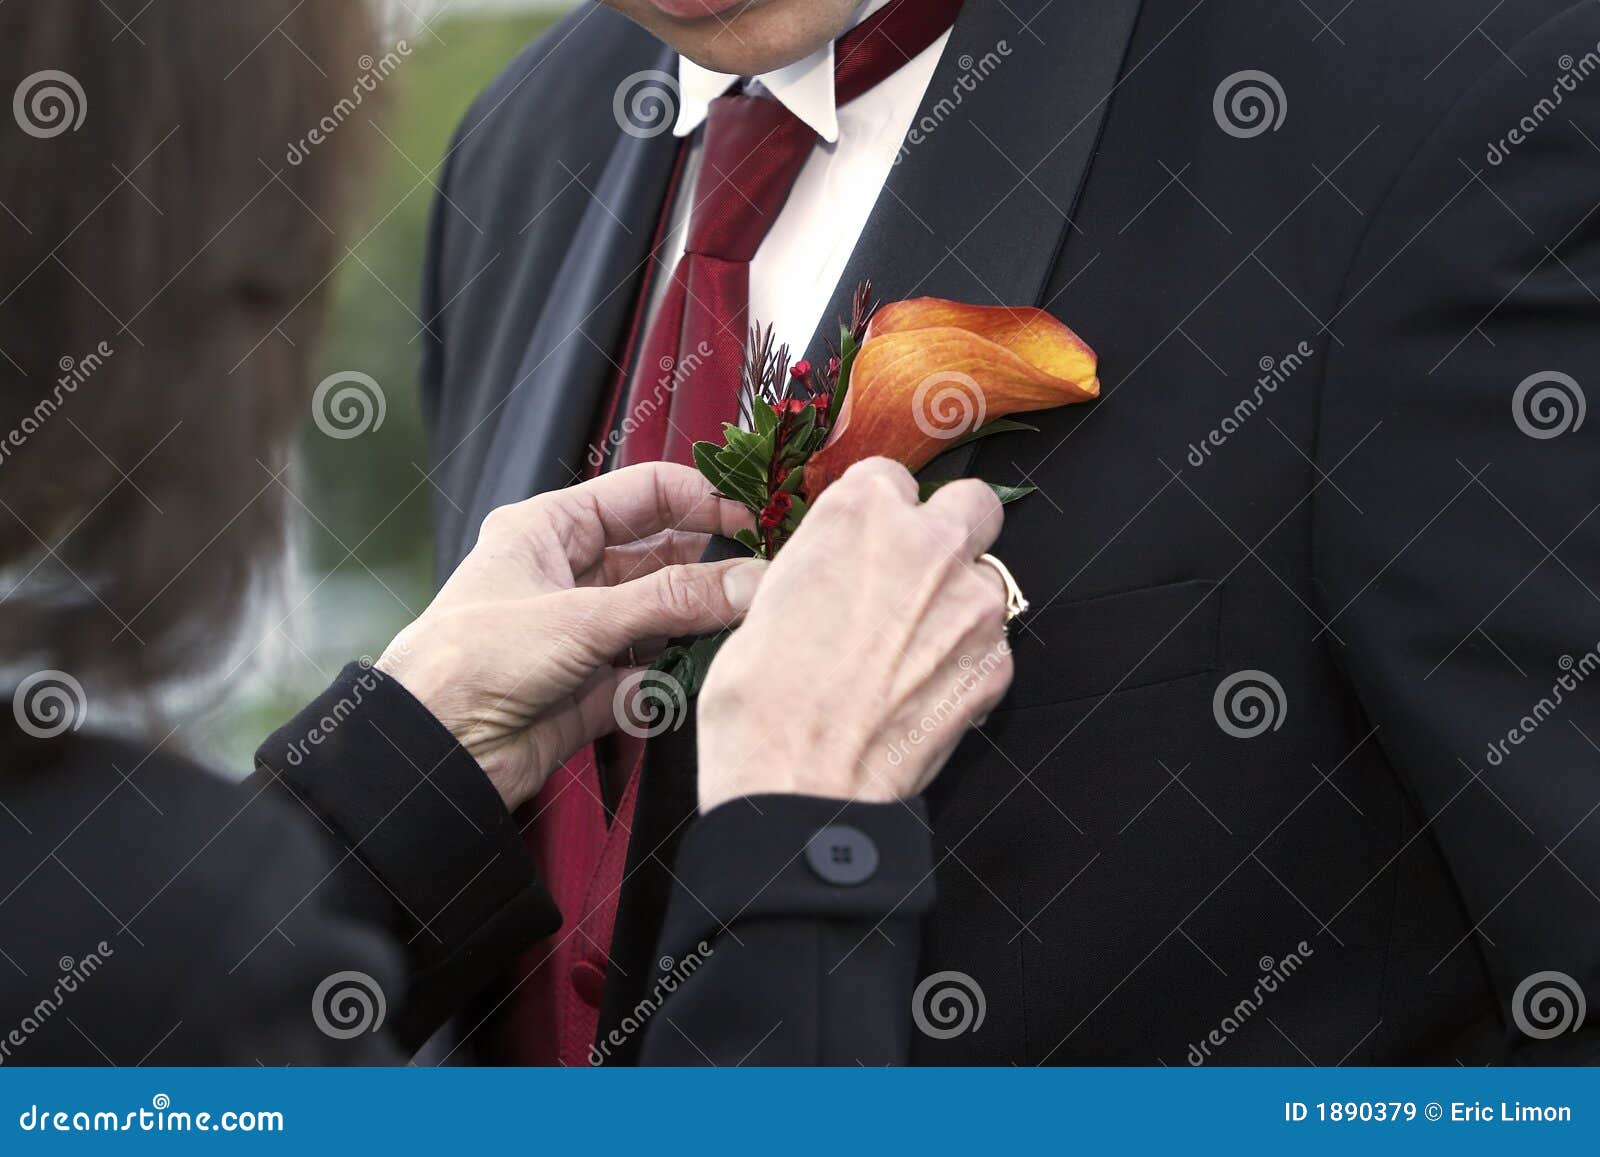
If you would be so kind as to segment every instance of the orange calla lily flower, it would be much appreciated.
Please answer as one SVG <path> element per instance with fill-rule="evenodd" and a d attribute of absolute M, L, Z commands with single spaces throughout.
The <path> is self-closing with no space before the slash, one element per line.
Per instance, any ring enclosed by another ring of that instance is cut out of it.
<path fill-rule="evenodd" d="M 850 376 L 849 390 L 829 442 L 806 463 L 804 489 L 812 500 L 856 461 L 873 456 L 892 457 L 914 472 L 985 423 L 1011 414 L 1048 409 L 1093 399 L 1099 394 L 1096 353 L 1068 327 L 1041 309 L 973 306 L 924 297 L 886 305 L 877 313 L 867 331 Z"/>

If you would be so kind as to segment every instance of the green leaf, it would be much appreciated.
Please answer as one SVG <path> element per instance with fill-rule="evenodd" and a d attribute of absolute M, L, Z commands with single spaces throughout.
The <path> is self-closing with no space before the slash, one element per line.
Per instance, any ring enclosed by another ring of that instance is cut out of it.
<path fill-rule="evenodd" d="M 783 522 L 783 529 L 786 534 L 793 534 L 808 510 L 808 506 L 804 499 L 796 496 L 790 511 Z"/>
<path fill-rule="evenodd" d="M 670 679 L 683 689 L 686 698 L 693 696 L 688 687 L 704 681 L 698 680 L 694 669 L 695 663 L 690 647 L 678 645 L 669 647 L 660 654 L 650 669 L 663 675 Z"/>
<path fill-rule="evenodd" d="M 712 480 L 718 492 L 753 509 L 759 510 L 767 501 L 765 481 L 728 468 L 725 460 L 719 456 L 711 470 L 702 469 L 702 473 Z"/>
<path fill-rule="evenodd" d="M 699 442 L 693 448 L 693 454 L 696 465 L 700 472 L 711 484 L 717 493 L 746 505 L 759 509 L 766 501 L 764 479 L 750 480 L 729 469 L 722 459 L 723 449 L 710 442 Z"/>
<path fill-rule="evenodd" d="M 953 442 L 943 453 L 953 450 L 993 435 L 1010 432 L 1039 432 L 1039 428 L 1027 423 L 1007 418 L 1000 418 L 984 424 Z"/>
<path fill-rule="evenodd" d="M 1030 495 L 1038 489 L 1034 486 L 1010 486 L 992 483 L 986 483 L 1003 504 L 1010 504 Z M 919 487 L 919 497 L 924 503 L 943 487 L 955 479 L 932 482 L 922 482 Z"/>
<path fill-rule="evenodd" d="M 761 435 L 770 436 L 775 430 L 779 421 L 772 407 L 758 397 L 753 401 L 753 420 L 756 432 Z"/>
<path fill-rule="evenodd" d="M 695 442 L 692 448 L 692 455 L 695 466 L 714 487 L 722 489 L 725 472 L 719 460 L 720 447 L 708 441 Z"/>
<path fill-rule="evenodd" d="M 791 494 L 799 494 L 803 485 L 804 475 L 804 465 L 792 469 L 778 489 Z"/>
<path fill-rule="evenodd" d="M 748 529 L 740 529 L 734 536 L 735 540 L 746 547 L 759 556 L 764 553 L 764 544 L 755 531 Z"/>
<path fill-rule="evenodd" d="M 828 425 L 831 430 L 836 423 L 852 384 L 853 369 L 859 350 L 846 329 L 841 345 L 841 363 L 837 385 L 830 403 Z"/>
<path fill-rule="evenodd" d="M 768 463 L 772 457 L 773 441 L 772 435 L 740 430 L 736 427 L 728 427 L 727 432 L 727 448 L 721 456 L 725 466 L 764 480 Z"/>
<path fill-rule="evenodd" d="M 803 464 L 812 451 L 810 444 L 816 428 L 816 409 L 808 406 L 796 419 L 791 440 L 786 447 L 780 464 L 790 468 Z"/>
<path fill-rule="evenodd" d="M 768 467 L 772 451 L 772 437 L 725 427 L 729 440 L 729 445 L 719 450 L 716 456 L 721 488 L 731 496 L 758 510 L 766 503 L 768 491 Z"/>
<path fill-rule="evenodd" d="M 686 699 L 693 700 L 700 693 L 713 660 L 732 632 L 725 631 L 698 638 L 688 644 L 669 648 L 653 666 L 653 670 L 662 671 L 676 681 L 681 688 Z"/>
<path fill-rule="evenodd" d="M 1032 485 L 1018 486 L 1009 486 L 1001 484 L 987 483 L 1003 504 L 1013 503 L 1034 493 L 1038 488 Z"/>

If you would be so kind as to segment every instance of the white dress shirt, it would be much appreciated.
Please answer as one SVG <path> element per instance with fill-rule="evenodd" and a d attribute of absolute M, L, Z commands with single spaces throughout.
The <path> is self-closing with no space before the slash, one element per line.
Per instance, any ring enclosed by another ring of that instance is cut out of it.
<path fill-rule="evenodd" d="M 745 81 L 745 92 L 760 92 L 778 100 L 817 132 L 819 139 L 784 208 L 752 262 L 750 282 L 750 321 L 773 326 L 779 343 L 787 343 L 798 359 L 817 329 L 900 152 L 949 37 L 949 32 L 886 80 L 843 108 L 834 103 L 834 44 L 782 69 Z M 742 78 L 713 72 L 679 58 L 679 113 L 674 132 L 679 138 L 694 134 L 707 117 L 710 103 Z M 701 140 L 693 142 L 661 254 L 666 271 L 675 268 L 685 249 L 688 219 L 701 162 Z M 860 23 L 890 0 L 866 0 L 853 23 Z M 651 307 L 652 319 L 669 278 L 659 277 Z"/>

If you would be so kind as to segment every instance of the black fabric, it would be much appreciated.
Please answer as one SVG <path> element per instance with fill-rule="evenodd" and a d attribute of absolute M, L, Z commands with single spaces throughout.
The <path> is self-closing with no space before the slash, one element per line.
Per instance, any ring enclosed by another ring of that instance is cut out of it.
<path fill-rule="evenodd" d="M 397 1063 L 404 1058 L 387 1029 L 407 996 L 401 954 L 377 922 L 352 920 L 327 844 L 298 804 L 260 783 L 245 790 L 205 772 L 171 748 L 172 738 L 152 743 L 69 734 L 38 740 L 15 728 L 8 712 L 4 721 L 0 866 L 0 1045 L 5 1065 L 243 1065 Z M 363 1025 L 375 1028 L 382 1000 L 384 1031 L 329 1035 Z M 342 974 L 319 1000 L 319 987 Z"/>
<path fill-rule="evenodd" d="M 1600 222 L 1593 179 L 1600 85 L 1557 81 L 1600 43 L 1600 11 L 1572 0 L 1428 0 L 1402 5 L 1017 0 L 967 5 L 924 101 L 918 125 L 835 295 L 869 274 L 882 294 L 1045 306 L 1100 352 L 1103 395 L 1097 403 L 1033 416 L 1042 432 L 985 439 L 941 466 L 1041 488 L 1013 508 L 997 547 L 1038 609 L 1014 628 L 1020 654 L 1014 695 L 959 751 L 930 796 L 941 902 L 926 932 L 919 973 L 965 972 L 988 998 L 981 1032 L 911 1036 L 915 1060 L 930 1063 L 1494 1063 L 1594 1059 L 1594 1022 L 1545 1041 L 1522 1030 L 1512 1003 L 1527 977 L 1564 972 L 1600 1007 L 1600 703 L 1590 683 L 1551 699 L 1559 678 L 1592 671 L 1600 629 L 1594 420 L 1551 439 L 1524 434 L 1512 405 L 1520 382 L 1551 370 L 1585 381 L 1600 349 Z M 671 59 L 618 15 L 586 6 L 520 59 L 474 108 L 451 159 L 430 268 L 429 398 L 445 496 L 440 558 L 459 559 L 488 505 L 567 482 L 609 375 L 669 167 L 670 136 L 637 142 L 591 94 Z M 601 1036 L 641 999 L 672 890 L 668 866 L 694 807 L 692 728 L 654 742 L 640 797 Z M 1243 739 L 1218 724 L 1217 694 L 1242 672 L 1265 672 L 1282 691 L 1273 725 Z M 1281 126 L 1228 132 L 1227 96 L 1246 69 L 1269 73 L 1284 94 Z M 1292 954 L 1297 970 L 1242 1018 L 1241 1003 Z M 522 451 L 485 460 L 480 447 L 505 438 Z M 569 180 L 585 170 L 601 175 L 598 198 Z"/>
<path fill-rule="evenodd" d="M 562 918 L 538 878 L 515 823 L 475 760 L 402 685 L 373 668 L 351 663 L 322 695 L 267 739 L 258 750 L 255 782 L 270 781 L 298 798 L 350 852 L 341 862 L 345 891 L 358 897 L 358 912 L 383 914 L 382 922 L 408 953 L 412 995 L 394 1025 L 407 1046 L 413 1049 L 535 937 L 555 931 Z"/>
<path fill-rule="evenodd" d="M 685 837 L 676 868 L 678 876 L 662 935 L 654 987 L 676 982 L 692 963 L 691 978 L 644 1041 L 642 1056 L 646 1064 L 718 1064 L 880 1065 L 904 1063 L 909 1051 L 911 1001 L 922 921 L 934 901 L 930 830 L 923 803 L 857 804 L 825 799 L 764 796 L 730 802 L 702 817 Z M 806 848 L 815 835 L 837 825 L 852 827 L 870 839 L 880 858 L 872 877 L 848 888 L 826 882 L 808 863 Z"/>
<path fill-rule="evenodd" d="M 351 663 L 325 692 L 260 746 L 257 773 L 239 787 L 209 773 L 166 746 L 72 734 L 36 739 L 7 719 L 0 734 L 0 816 L 10 829 L 0 854 L 0 1064 L 399 1064 L 560 920 L 511 819 L 476 762 L 399 683 L 366 666 Z M 917 918 L 932 903 L 931 839 L 921 803 L 871 807 L 794 796 L 732 802 L 688 829 L 689 854 L 675 874 L 683 915 L 663 949 L 680 958 L 619 1041 L 663 1064 L 701 1064 L 708 1056 L 787 1064 L 904 1059 L 908 1048 L 901 1010 L 910 998 L 918 946 Z M 799 849 L 829 822 L 851 822 L 877 838 L 881 861 L 875 882 L 845 891 L 805 880 L 775 855 Z M 745 904 L 739 883 L 772 877 L 786 902 Z M 842 968 L 799 967 L 831 960 Z M 851 955 L 851 938 L 870 941 Z"/>
<path fill-rule="evenodd" d="M 864 804 L 805 797 L 758 796 L 729 802 L 700 819 L 680 850 L 677 871 L 688 878 L 708 882 L 692 891 L 678 889 L 670 906 L 660 946 L 672 956 L 741 919 L 757 919 L 827 911 L 839 919 L 876 919 L 892 913 L 909 918 L 928 912 L 933 896 L 931 846 L 925 835 L 930 831 L 923 802 Z M 806 848 L 812 837 L 835 825 L 854 827 L 865 834 L 879 850 L 878 869 L 859 884 L 845 887 L 822 879 L 807 861 Z M 738 874 L 725 870 L 729 861 L 741 866 Z"/>

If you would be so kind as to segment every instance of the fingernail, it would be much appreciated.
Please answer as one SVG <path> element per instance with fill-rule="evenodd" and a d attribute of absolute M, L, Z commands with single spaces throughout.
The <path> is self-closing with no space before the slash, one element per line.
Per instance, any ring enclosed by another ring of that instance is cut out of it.
<path fill-rule="evenodd" d="M 738 612 L 746 611 L 753 602 L 768 564 L 760 560 L 751 560 L 729 568 L 724 572 L 723 581 L 725 596 L 731 607 Z"/>

